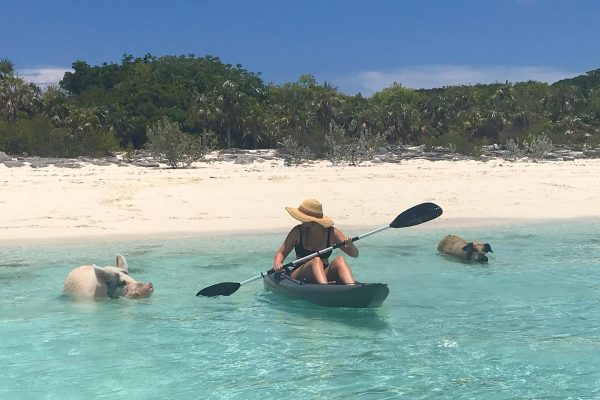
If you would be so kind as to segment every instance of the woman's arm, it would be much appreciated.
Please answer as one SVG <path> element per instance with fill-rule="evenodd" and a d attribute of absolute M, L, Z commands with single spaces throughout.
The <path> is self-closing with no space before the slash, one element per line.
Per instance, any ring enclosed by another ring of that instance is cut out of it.
<path fill-rule="evenodd" d="M 339 247 L 340 249 L 350 256 L 353 257 L 358 257 L 359 251 L 357 247 L 352 243 L 351 238 L 345 236 L 341 231 L 334 227 L 334 243 L 340 243 L 344 242 L 345 244 Z"/>
<path fill-rule="evenodd" d="M 286 238 L 280 247 L 276 252 L 274 258 L 274 268 L 277 272 L 282 269 L 283 262 L 288 255 L 294 247 L 298 241 L 300 229 L 298 225 L 289 232 Z"/>

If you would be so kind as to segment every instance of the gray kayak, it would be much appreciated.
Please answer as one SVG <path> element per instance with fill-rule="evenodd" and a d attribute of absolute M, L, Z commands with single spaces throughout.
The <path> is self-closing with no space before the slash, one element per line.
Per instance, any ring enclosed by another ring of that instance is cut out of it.
<path fill-rule="evenodd" d="M 322 306 L 333 307 L 368 308 L 380 307 L 389 294 L 389 289 L 387 284 L 379 283 L 365 283 L 357 282 L 351 285 L 341 284 L 315 284 L 296 280 L 283 273 L 268 274 L 270 275 L 262 274 L 265 289 L 291 298 L 306 300 Z"/>

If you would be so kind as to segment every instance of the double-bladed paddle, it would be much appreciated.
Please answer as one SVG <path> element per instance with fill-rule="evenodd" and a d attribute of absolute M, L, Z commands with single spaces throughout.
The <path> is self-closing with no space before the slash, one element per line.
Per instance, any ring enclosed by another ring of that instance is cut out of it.
<path fill-rule="evenodd" d="M 352 238 L 352 243 L 371 235 L 389 228 L 400 228 L 414 226 L 434 219 L 440 216 L 443 211 L 438 205 L 430 202 L 426 202 L 412 207 L 404 211 L 400 214 L 388 225 Z M 259 279 L 264 275 L 261 274 L 241 282 L 223 282 L 209 286 L 199 291 L 195 296 L 204 296 L 209 297 L 222 296 L 228 296 L 236 292 L 241 286 Z M 340 247 L 345 244 L 342 242 L 293 261 L 284 265 L 283 268 L 289 272 L 292 271 L 305 262 L 324 253 L 328 252 Z M 271 268 L 266 274 L 271 274 L 276 271 Z"/>

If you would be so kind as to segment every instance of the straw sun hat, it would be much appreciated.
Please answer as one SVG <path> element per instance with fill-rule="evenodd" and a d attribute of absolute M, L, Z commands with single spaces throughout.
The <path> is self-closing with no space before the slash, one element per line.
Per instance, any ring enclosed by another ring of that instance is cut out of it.
<path fill-rule="evenodd" d="M 302 222 L 309 222 L 314 221 L 327 228 L 333 226 L 334 224 L 333 220 L 329 217 L 323 215 L 322 205 L 318 200 L 314 199 L 305 199 L 302 203 L 298 208 L 289 207 L 285 207 L 286 211 L 294 218 Z"/>

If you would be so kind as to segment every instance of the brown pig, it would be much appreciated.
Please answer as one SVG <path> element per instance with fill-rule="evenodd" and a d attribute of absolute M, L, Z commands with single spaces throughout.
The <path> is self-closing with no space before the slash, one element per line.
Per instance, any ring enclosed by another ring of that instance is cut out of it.
<path fill-rule="evenodd" d="M 448 235 L 440 241 L 437 248 L 439 252 L 456 256 L 465 260 L 483 262 L 489 262 L 486 253 L 493 252 L 489 243 L 482 243 L 478 241 L 467 242 L 467 241 L 460 237 L 455 235 Z"/>

